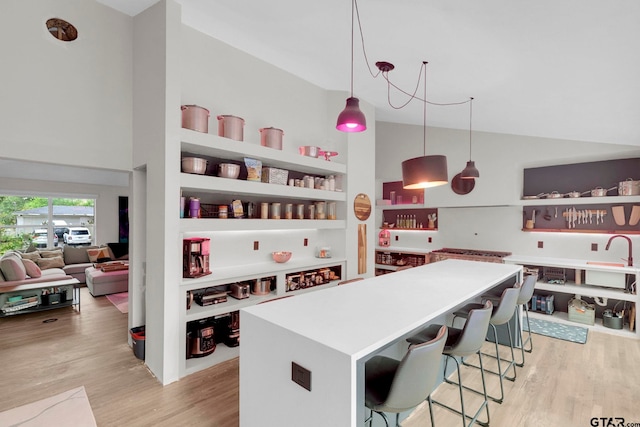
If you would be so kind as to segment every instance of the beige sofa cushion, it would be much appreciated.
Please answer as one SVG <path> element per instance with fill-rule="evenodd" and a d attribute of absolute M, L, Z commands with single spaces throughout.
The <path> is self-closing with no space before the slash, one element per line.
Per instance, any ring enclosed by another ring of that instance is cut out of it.
<path fill-rule="evenodd" d="M 57 257 L 41 258 L 36 261 L 37 265 L 39 266 L 41 270 L 44 270 L 52 268 L 63 268 L 65 265 L 62 256 Z"/>
<path fill-rule="evenodd" d="M 69 246 L 65 246 L 63 251 L 63 255 L 64 261 L 66 265 L 76 264 L 87 263 L 91 262 L 88 255 L 87 250 L 89 249 L 98 248 L 95 246 L 81 246 L 77 247 Z"/>
<path fill-rule="evenodd" d="M 26 270 L 22 260 L 19 255 L 12 253 L 7 253 L 0 258 L 0 269 L 6 281 L 10 281 L 23 280 L 26 278 Z"/>
<path fill-rule="evenodd" d="M 48 250 L 40 250 L 38 251 L 41 257 L 43 258 L 47 258 L 58 257 L 62 258 L 63 254 L 62 252 L 62 248 L 58 249 Z"/>
<path fill-rule="evenodd" d="M 22 252 L 21 255 L 22 259 L 28 259 L 34 261 L 37 259 L 41 258 L 40 253 L 36 251 L 34 252 Z"/>

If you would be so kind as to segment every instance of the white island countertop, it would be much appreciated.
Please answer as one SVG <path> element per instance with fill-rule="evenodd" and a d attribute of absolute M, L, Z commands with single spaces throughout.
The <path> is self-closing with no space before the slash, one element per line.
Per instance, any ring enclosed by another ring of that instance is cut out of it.
<path fill-rule="evenodd" d="M 240 427 L 272 425 L 341 426 L 360 425 L 364 419 L 364 361 L 381 350 L 400 341 L 410 333 L 503 283 L 521 280 L 522 266 L 457 260 L 447 260 L 343 285 L 241 309 L 242 341 L 240 348 Z M 311 391 L 292 381 L 292 361 L 311 371 Z"/>

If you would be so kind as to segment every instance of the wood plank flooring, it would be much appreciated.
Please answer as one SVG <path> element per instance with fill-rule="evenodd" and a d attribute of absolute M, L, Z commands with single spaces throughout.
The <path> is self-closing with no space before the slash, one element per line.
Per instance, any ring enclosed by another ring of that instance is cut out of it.
<path fill-rule="evenodd" d="M 238 427 L 238 363 L 236 359 L 189 376 L 164 388 L 135 356 L 127 343 L 127 315 L 121 313 L 103 297 L 94 298 L 83 288 L 81 314 L 70 308 L 0 319 L 0 364 L 2 383 L 0 390 L 0 412 L 84 385 L 99 426 L 199 426 Z M 534 426 L 591 426 L 590 417 L 624 417 L 627 423 L 640 423 L 640 412 L 636 401 L 640 393 L 640 341 L 590 331 L 586 345 L 582 345 L 534 335 L 534 352 L 528 355 L 525 368 L 519 368 L 516 382 L 506 382 L 507 397 L 502 405 L 491 403 L 491 425 L 495 427 Z M 406 427 L 430 426 L 426 405 L 419 408 L 402 424 Z M 440 408 L 435 408 L 436 426 L 459 426 L 460 418 Z M 453 386 L 442 385 L 434 394 L 435 398 L 455 405 L 459 398 Z M 466 367 L 463 380 L 472 386 L 478 386 L 479 376 L 475 370 Z M 496 392 L 498 383 L 494 375 L 488 378 L 490 391 Z M 56 322 L 42 323 L 50 318 L 58 318 Z M 475 396 L 469 396 L 470 405 L 474 403 Z"/>

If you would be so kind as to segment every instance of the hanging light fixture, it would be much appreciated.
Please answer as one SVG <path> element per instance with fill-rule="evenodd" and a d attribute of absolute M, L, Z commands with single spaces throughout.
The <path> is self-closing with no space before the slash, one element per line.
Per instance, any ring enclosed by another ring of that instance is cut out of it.
<path fill-rule="evenodd" d="M 426 111 L 427 107 L 426 86 L 426 62 L 423 62 L 424 74 L 423 122 L 423 145 L 424 147 L 423 156 L 406 160 L 402 162 L 403 189 L 419 189 L 433 187 L 446 184 L 448 183 L 448 176 L 446 156 L 440 155 L 426 155 Z"/>
<path fill-rule="evenodd" d="M 475 162 L 471 160 L 472 135 L 472 102 L 474 98 L 471 96 L 469 103 L 470 108 L 469 123 L 469 160 L 466 165 L 464 169 L 461 173 L 460 178 L 465 179 L 472 179 L 479 178 L 479 172 L 475 165 Z"/>
<path fill-rule="evenodd" d="M 352 0 L 352 11 L 351 34 L 351 89 L 350 96 L 346 101 L 346 107 L 339 115 L 337 121 L 336 129 L 343 132 L 361 132 L 366 130 L 366 119 L 359 107 L 359 99 L 353 96 L 354 54 L 354 19 L 356 3 L 356 0 Z"/>

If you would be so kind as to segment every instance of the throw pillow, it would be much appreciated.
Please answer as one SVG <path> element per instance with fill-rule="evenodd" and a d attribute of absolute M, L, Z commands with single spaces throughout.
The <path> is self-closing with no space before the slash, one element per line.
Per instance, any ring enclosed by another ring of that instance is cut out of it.
<path fill-rule="evenodd" d="M 23 260 L 26 259 L 34 261 L 39 258 L 41 258 L 40 253 L 36 251 L 37 252 L 25 252 L 21 253 L 21 256 Z"/>
<path fill-rule="evenodd" d="M 90 262 L 94 263 L 99 261 L 103 263 L 103 260 L 110 260 L 110 256 L 108 247 L 99 247 L 101 248 L 87 249 L 86 251 L 88 255 Z"/>
<path fill-rule="evenodd" d="M 22 259 L 22 262 L 25 268 L 26 272 L 27 275 L 32 278 L 38 278 L 42 276 L 41 270 L 35 262 L 31 260 L 27 259 Z"/>
<path fill-rule="evenodd" d="M 44 250 L 38 251 L 41 257 L 44 258 L 58 257 L 62 257 L 62 248 L 58 249 L 56 249 Z"/>
<path fill-rule="evenodd" d="M 0 260 L 0 269 L 3 275 L 7 281 L 20 281 L 26 279 L 26 270 L 24 266 L 20 257 L 15 254 L 5 254 Z"/>
<path fill-rule="evenodd" d="M 37 265 L 43 270 L 53 268 L 63 268 L 65 264 L 61 255 L 57 257 L 41 258 L 36 260 Z"/>
<path fill-rule="evenodd" d="M 123 260 L 128 259 L 128 243 L 106 243 L 111 252 L 111 258 L 114 260 Z"/>

